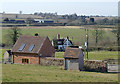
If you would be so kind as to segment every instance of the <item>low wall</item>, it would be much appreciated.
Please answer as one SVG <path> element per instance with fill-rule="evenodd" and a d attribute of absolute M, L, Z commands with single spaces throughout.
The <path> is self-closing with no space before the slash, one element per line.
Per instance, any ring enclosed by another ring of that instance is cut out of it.
<path fill-rule="evenodd" d="M 94 71 L 103 72 L 107 72 L 107 61 L 95 60 L 84 60 L 84 70 L 89 71 Z"/>
<path fill-rule="evenodd" d="M 107 61 L 95 60 L 84 60 L 84 70 L 86 71 L 90 71 L 103 72 L 107 72 Z M 44 58 L 40 58 L 40 65 L 51 66 L 51 65 L 54 66 L 64 66 L 64 58 L 60 58 L 48 57 L 42 57 Z"/>
<path fill-rule="evenodd" d="M 40 58 L 40 65 L 44 65 L 47 66 L 51 65 L 56 66 L 64 66 L 64 58 L 60 58 L 48 57 L 42 57 L 44 58 Z"/>

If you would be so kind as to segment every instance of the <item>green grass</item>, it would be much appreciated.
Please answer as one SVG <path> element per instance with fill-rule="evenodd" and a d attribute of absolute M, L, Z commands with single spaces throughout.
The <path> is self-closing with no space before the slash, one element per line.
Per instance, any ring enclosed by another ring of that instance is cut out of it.
<path fill-rule="evenodd" d="M 92 60 L 99 60 L 112 59 L 118 59 L 118 51 L 95 51 L 93 52 L 89 52 L 88 56 L 89 54 L 89 59 Z"/>
<path fill-rule="evenodd" d="M 118 76 L 117 74 L 105 73 L 90 72 L 80 71 L 71 71 L 67 70 L 69 71 L 62 69 L 64 68 L 53 66 L 48 66 L 32 65 L 24 65 L 16 64 L 18 65 L 14 64 L 3 64 L 2 70 L 3 76 L 2 75 L 3 79 L 2 78 L 3 82 L 118 82 Z"/>
<path fill-rule="evenodd" d="M 91 51 L 93 52 L 89 52 L 88 57 L 89 55 L 89 60 L 99 60 L 112 59 L 118 59 L 118 51 Z M 56 58 L 64 58 L 64 52 L 56 52 L 55 55 Z M 4 52 L 9 49 L 0 49 L 0 53 L 2 57 L 3 59 L 4 57 Z M 88 58 L 86 56 L 88 55 L 84 56 L 84 59 Z"/>
<path fill-rule="evenodd" d="M 90 60 L 99 60 L 112 59 L 118 59 L 118 51 L 91 51 L 93 52 L 89 52 L 88 55 L 89 61 Z M 63 58 L 64 56 L 64 52 L 56 52 L 55 55 L 56 58 Z M 83 57 L 85 58 L 84 59 L 88 58 L 87 57 L 87 55 Z"/>
<path fill-rule="evenodd" d="M 61 28 L 63 27 L 56 29 L 58 28 L 54 29 L 51 29 L 53 28 L 49 29 L 49 26 L 47 29 L 41 28 L 43 29 L 36 29 L 38 28 L 32 29 L 27 28 L 21 29 L 22 36 L 23 35 L 34 35 L 35 33 L 39 33 L 39 36 L 48 36 L 50 39 L 51 41 L 52 39 L 57 37 L 57 34 L 60 34 L 61 35 L 61 39 L 62 37 L 65 38 L 68 36 L 69 36 L 73 43 L 78 45 L 83 46 L 85 41 L 85 30 L 83 29 L 73 29 Z M 112 42 L 116 41 L 116 37 L 115 36 L 111 31 L 112 30 L 104 30 L 105 32 L 103 36 L 104 36 L 103 39 L 103 41 L 98 40 L 101 42 L 105 42 L 107 37 L 109 41 Z M 95 39 L 93 35 L 92 36 L 93 30 L 89 30 L 89 45 L 95 46 Z M 7 35 L 9 29 L 4 29 L 2 30 L 2 34 L 3 40 L 2 38 L 3 43 L 5 43 L 8 36 Z"/>

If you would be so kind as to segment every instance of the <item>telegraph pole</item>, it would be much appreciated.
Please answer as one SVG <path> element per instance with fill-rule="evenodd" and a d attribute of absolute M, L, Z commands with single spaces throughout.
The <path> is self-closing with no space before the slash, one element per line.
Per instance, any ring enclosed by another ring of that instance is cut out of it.
<path fill-rule="evenodd" d="M 88 38 L 89 40 L 88 35 L 88 29 L 86 27 L 85 32 L 85 50 L 84 54 L 86 57 L 86 50 L 87 52 L 87 61 L 88 59 Z"/>
<path fill-rule="evenodd" d="M 85 31 L 85 38 L 84 49 L 84 55 L 86 58 L 86 45 L 87 47 L 86 42 L 86 28 Z"/>
<path fill-rule="evenodd" d="M 87 31 L 87 36 L 86 34 L 87 42 L 87 61 L 88 59 L 88 28 Z"/>

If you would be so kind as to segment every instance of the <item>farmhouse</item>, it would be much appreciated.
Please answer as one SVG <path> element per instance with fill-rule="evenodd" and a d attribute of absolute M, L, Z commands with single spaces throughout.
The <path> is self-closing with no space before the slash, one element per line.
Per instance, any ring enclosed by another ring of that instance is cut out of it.
<path fill-rule="evenodd" d="M 65 69 L 68 70 L 83 70 L 84 62 L 84 56 L 81 48 L 73 48 L 67 47 L 65 51 L 64 57 L 65 61 Z"/>
<path fill-rule="evenodd" d="M 70 38 L 67 36 L 67 38 L 63 39 L 65 38 L 60 38 L 60 34 L 57 35 L 57 41 L 56 39 L 57 44 L 56 42 L 57 46 L 57 49 L 60 51 L 65 51 L 66 47 L 71 46 L 72 46 L 72 41 L 68 39 Z"/>
<path fill-rule="evenodd" d="M 37 35 L 35 36 L 20 36 L 19 38 L 13 47 L 13 48 L 11 52 L 12 52 L 13 60 L 12 59 L 13 63 L 18 63 L 23 64 L 21 63 L 34 64 L 40 64 L 40 58 L 47 57 L 54 57 L 55 53 L 54 47 L 52 45 L 48 37 L 41 37 Z"/>

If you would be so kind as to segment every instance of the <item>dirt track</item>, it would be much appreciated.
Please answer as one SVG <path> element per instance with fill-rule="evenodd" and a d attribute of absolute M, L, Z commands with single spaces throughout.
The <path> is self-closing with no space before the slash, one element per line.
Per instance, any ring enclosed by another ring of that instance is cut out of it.
<path fill-rule="evenodd" d="M 33 27 L 29 26 L 30 27 L 19 27 L 17 28 L 24 29 L 85 29 L 86 28 L 91 29 L 95 29 L 95 27 L 91 27 L 90 25 L 90 27 L 82 26 L 42 26 L 38 27 L 34 26 Z M 114 30 L 111 28 L 100 28 L 98 29 L 109 30 Z M 12 27 L 10 27 L 0 27 L 0 29 L 8 29 Z"/>

